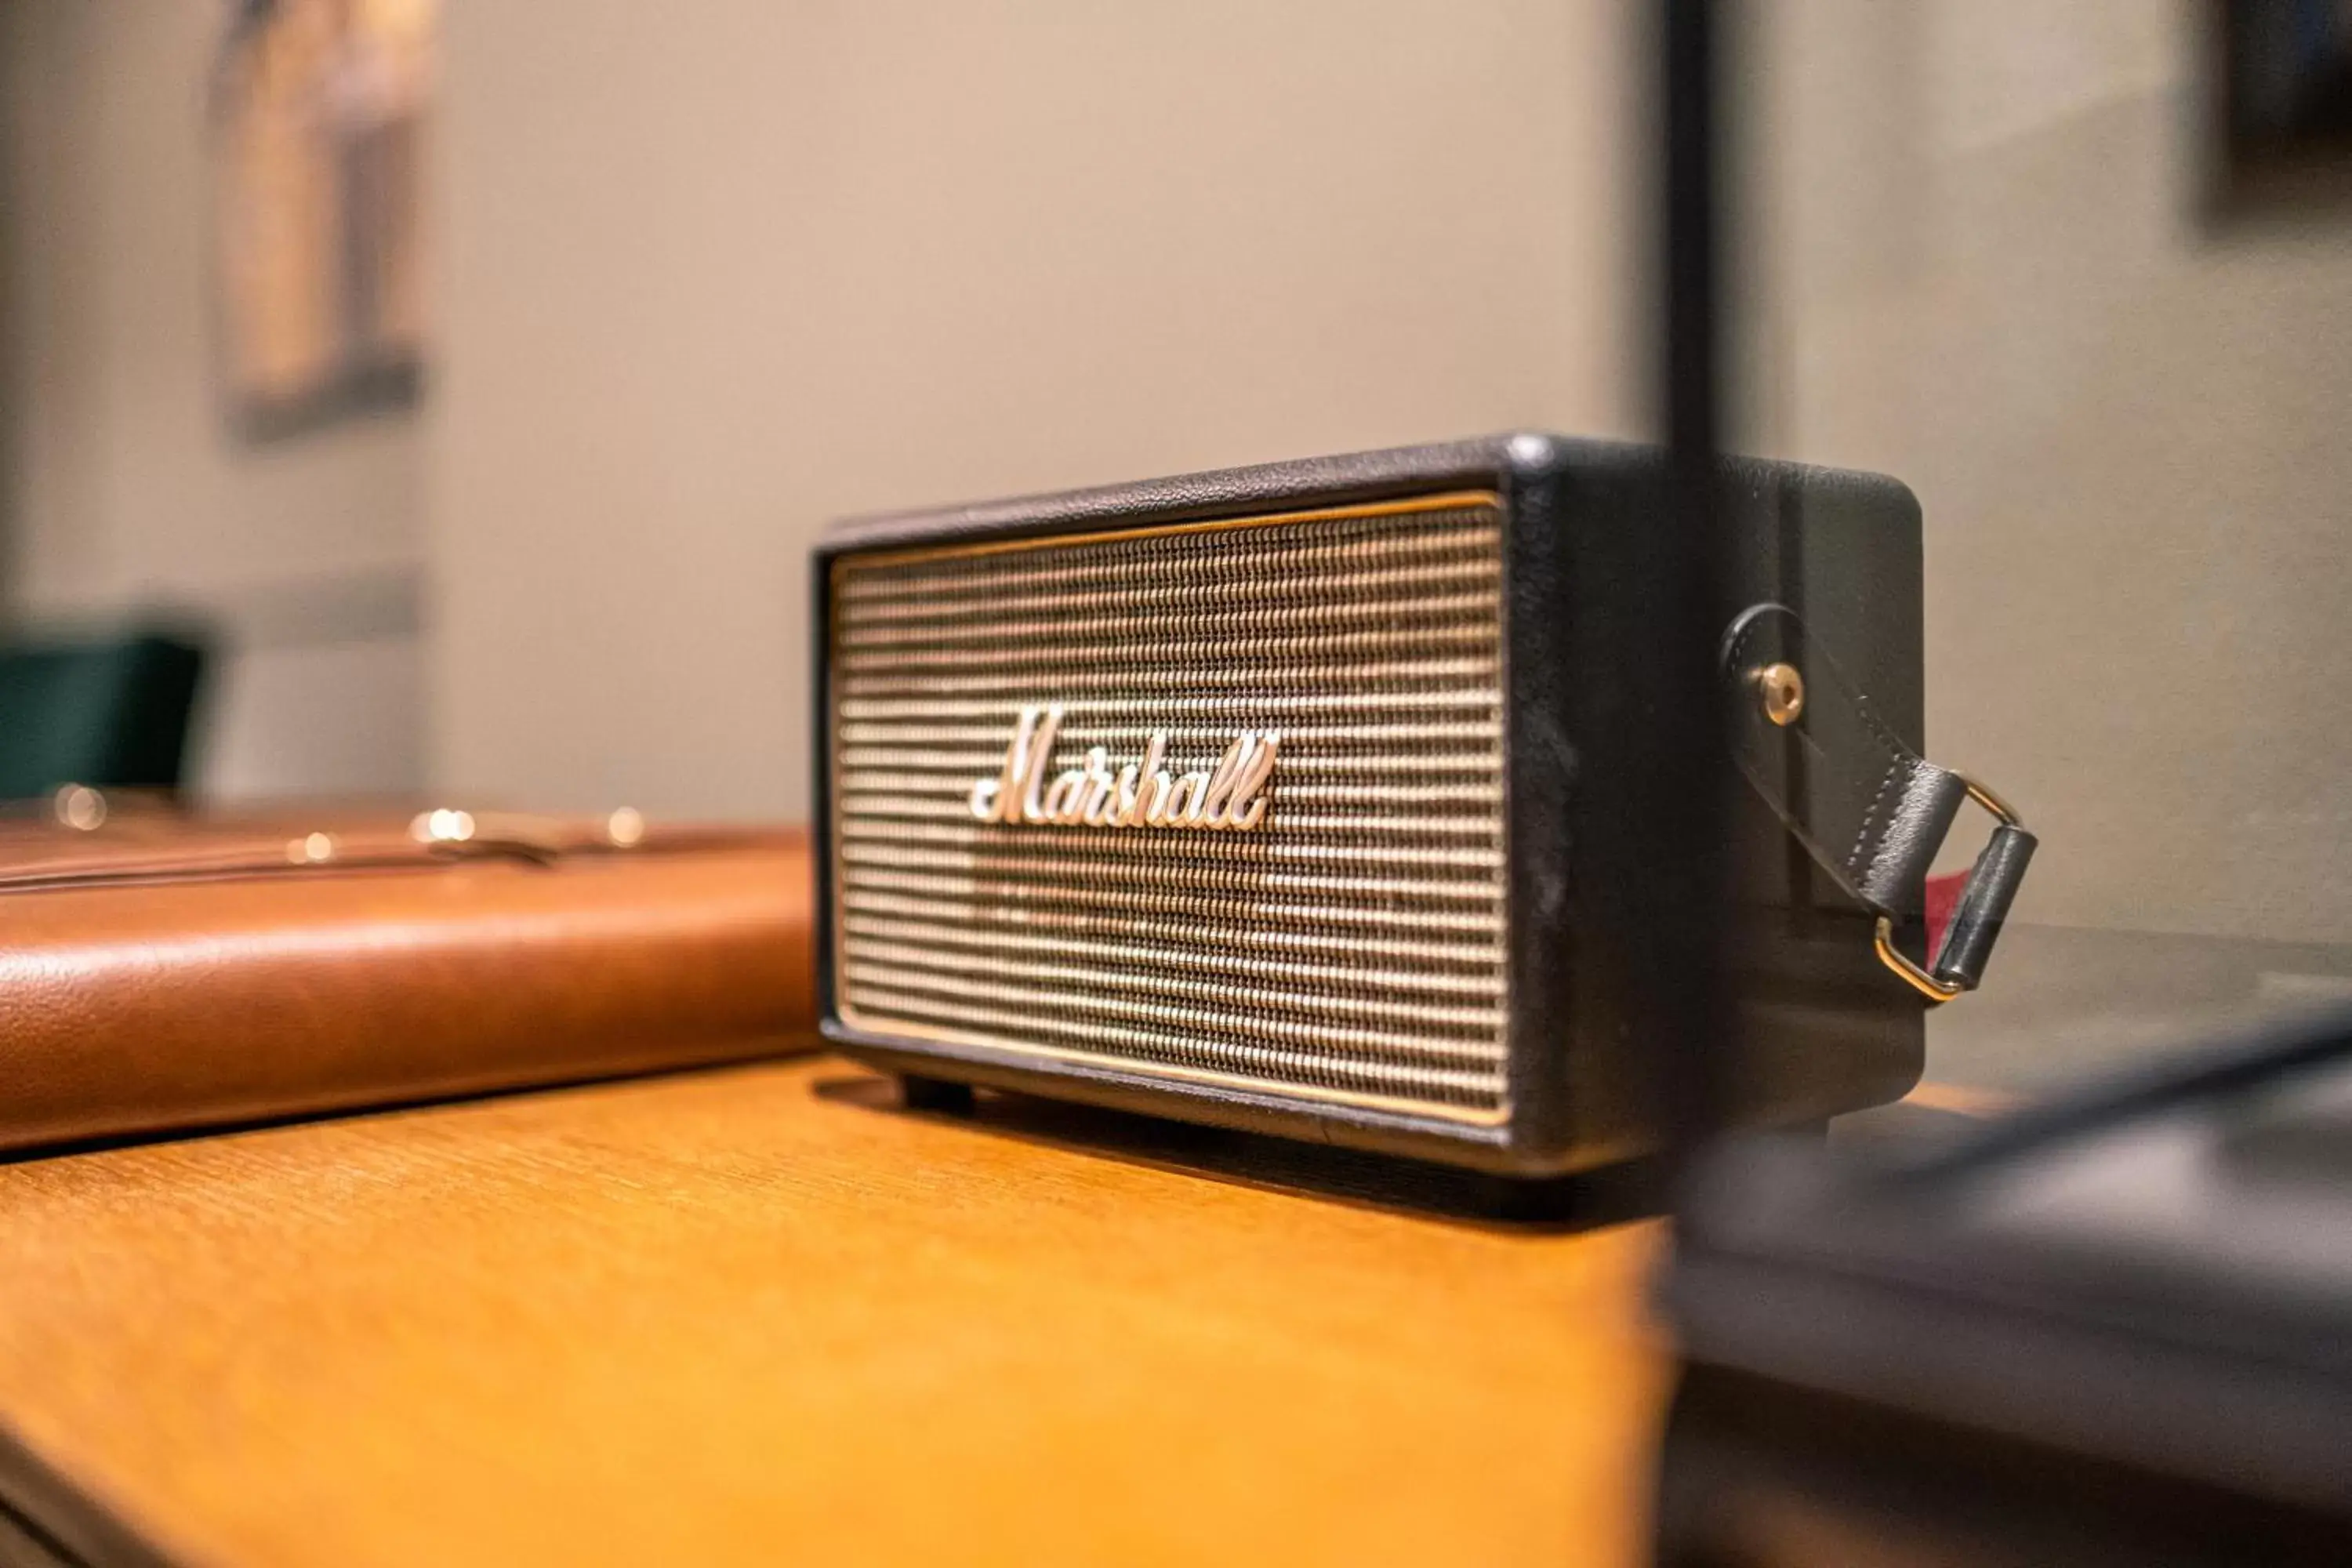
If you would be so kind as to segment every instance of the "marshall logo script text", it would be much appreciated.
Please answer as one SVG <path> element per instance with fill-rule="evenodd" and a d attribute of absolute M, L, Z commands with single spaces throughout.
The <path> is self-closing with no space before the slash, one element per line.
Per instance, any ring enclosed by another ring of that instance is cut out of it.
<path fill-rule="evenodd" d="M 1087 751 L 1085 766 L 1049 778 L 1049 767 L 1064 710 L 1055 707 L 1023 709 L 999 774 L 977 781 L 969 797 L 972 816 L 982 822 L 1119 828 L 1192 828 L 1243 831 L 1257 827 L 1264 819 L 1280 738 L 1276 733 L 1244 731 L 1228 746 L 1212 769 L 1173 776 L 1161 765 L 1167 737 L 1163 731 L 1151 736 L 1140 763 L 1112 771 L 1105 747 Z"/>

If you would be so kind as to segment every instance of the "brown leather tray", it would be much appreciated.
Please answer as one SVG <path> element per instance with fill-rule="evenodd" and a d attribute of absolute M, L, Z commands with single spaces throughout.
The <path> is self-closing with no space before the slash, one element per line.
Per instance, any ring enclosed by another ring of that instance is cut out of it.
<path fill-rule="evenodd" d="M 0 1150 L 15 1149 L 379 1105 L 761 1055 L 807 1044 L 812 1017 L 809 859 L 800 830 L 649 828 L 632 813 L 587 819 L 341 807 L 205 820 L 119 805 L 88 831 L 31 817 L 0 822 Z"/>

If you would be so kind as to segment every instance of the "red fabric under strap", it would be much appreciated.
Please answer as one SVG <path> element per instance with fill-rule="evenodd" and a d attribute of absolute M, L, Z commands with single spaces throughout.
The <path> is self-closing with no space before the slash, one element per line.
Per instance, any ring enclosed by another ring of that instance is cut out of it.
<path fill-rule="evenodd" d="M 1931 958 L 1941 951 L 1945 933 L 1969 878 L 1969 873 L 1965 871 L 1927 878 L 1925 885 L 1925 921 L 1927 940 L 1927 947 Z"/>

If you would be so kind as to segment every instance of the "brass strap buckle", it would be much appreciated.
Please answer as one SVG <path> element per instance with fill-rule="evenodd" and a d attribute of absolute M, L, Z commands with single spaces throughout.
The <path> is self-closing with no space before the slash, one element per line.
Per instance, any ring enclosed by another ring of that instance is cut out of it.
<path fill-rule="evenodd" d="M 1969 872 L 1944 937 L 1927 966 L 1924 968 L 1895 946 L 1894 918 L 1880 911 L 1874 922 L 1874 951 L 1883 963 L 1930 1001 L 1940 1005 L 1979 984 L 1984 964 L 2036 845 L 2016 811 L 1989 787 L 1967 774 L 1955 773 L 1969 798 L 1997 819 L 1994 833 Z"/>
<path fill-rule="evenodd" d="M 1754 788 L 1833 882 L 1874 916 L 1874 947 L 1883 964 L 1935 1004 L 1948 1001 L 1978 984 L 2037 843 L 2011 806 L 1983 784 L 1918 756 L 1787 605 L 1754 605 L 1733 620 L 1725 636 L 1721 665 L 1735 760 Z M 1927 875 L 1961 808 L 1971 799 L 1995 817 L 1994 833 L 1969 872 L 1945 937 L 1924 966 L 1895 944 L 1898 930 L 1924 915 Z"/>

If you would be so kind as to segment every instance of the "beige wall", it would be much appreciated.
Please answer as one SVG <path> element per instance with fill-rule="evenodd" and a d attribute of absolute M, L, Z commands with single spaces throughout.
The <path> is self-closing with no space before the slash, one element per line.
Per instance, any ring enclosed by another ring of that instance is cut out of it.
<path fill-rule="evenodd" d="M 593 0 L 556 30 L 511 5 L 453 10 L 446 170 L 450 360 L 435 417 L 436 752 L 445 782 L 533 800 L 737 813 L 801 811 L 806 799 L 803 550 L 831 515 L 1529 425 L 1614 434 L 1642 426 L 1641 9 L 1618 3 L 1149 6 L 708 4 L 650 24 L 638 7 Z M 2211 239 L 2190 221 L 2187 5 L 1790 0 L 1752 9 L 1757 211 L 1734 261 L 1759 305 L 1741 424 L 1752 448 L 1899 474 L 1926 503 L 1933 749 L 2014 793 L 2048 839 L 2022 913 L 2042 922 L 2352 941 L 2349 698 L 2331 649 L 2352 572 L 2342 518 L 2352 467 L 2337 413 L 2352 383 L 2352 278 L 2340 235 Z"/>
<path fill-rule="evenodd" d="M 50 616 L 162 598 L 212 608 L 241 633 L 208 779 L 231 792 L 416 780 L 536 804 L 788 814 L 806 805 L 804 546 L 836 514 L 1530 425 L 1612 434 L 1642 426 L 1641 7 L 1605 4 L 815 5 L 719 0 L 659 15 L 616 1 L 451 6 L 440 171 L 442 371 L 425 422 L 359 425 L 257 452 L 222 436 L 205 374 L 201 87 L 217 13 L 203 4 L 30 0 L 6 8 L 9 603 Z M 2339 411 L 2352 385 L 2352 275 L 2342 231 L 2212 237 L 2190 221 L 2187 5 L 1784 0 L 1752 11 L 1759 184 L 1738 267 L 1757 300 L 1744 418 L 1753 447 L 1900 474 L 1926 502 L 1933 748 L 2017 795 L 2048 838 L 2023 913 L 2047 922 L 2352 942 L 2347 692 L 2333 647 L 2352 574 L 2342 515 L 2352 472 Z M 437 631 L 428 662 L 414 637 L 420 569 Z"/>
<path fill-rule="evenodd" d="M 0 281 L 5 281 L 5 344 L 0 344 L 0 521 L 9 546 L 0 590 L 16 618 L 101 623 L 146 606 L 195 610 L 232 639 L 212 694 L 210 743 L 197 763 L 200 784 L 219 796 L 416 786 L 424 774 L 415 630 L 422 458 L 413 420 L 378 419 L 262 448 L 247 448 L 226 432 L 214 395 L 206 290 L 207 189 L 204 97 L 223 9 L 196 0 L 22 0 L 0 6 Z"/>
<path fill-rule="evenodd" d="M 436 753 L 444 782 L 531 801 L 730 813 L 800 813 L 808 801 L 804 548 L 830 516 L 1536 425 L 1623 433 L 1639 418 L 1629 192 L 1634 6 L 1531 0 L 1157 5 L 706 3 L 658 12 L 618 0 L 580 0 L 555 27 L 540 7 L 463 4 L 449 10 L 446 307 L 451 353 L 433 416 Z"/>
<path fill-rule="evenodd" d="M 1906 478 L 1926 507 L 1931 749 L 2006 788 L 2046 837 L 2020 913 L 2041 921 L 2316 942 L 2352 942 L 2352 692 L 2342 635 L 2352 603 L 2352 274 L 2345 228 L 2215 238 L 2193 222 L 2192 5 L 2129 0 L 2054 5 L 2030 0 L 1945 0 L 1900 7 L 1864 0 L 1792 0 L 1759 10 L 1767 163 L 1759 259 L 1778 308 L 1759 340 L 1768 444 L 1820 461 L 1883 468 Z"/>

